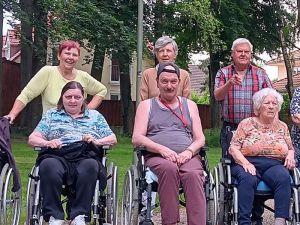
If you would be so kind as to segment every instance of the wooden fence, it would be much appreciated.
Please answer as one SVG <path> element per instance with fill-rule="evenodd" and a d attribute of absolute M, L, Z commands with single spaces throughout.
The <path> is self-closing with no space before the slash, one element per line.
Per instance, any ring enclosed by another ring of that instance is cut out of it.
<path fill-rule="evenodd" d="M 1 97 L 3 104 L 3 115 L 6 115 L 10 110 L 16 98 L 20 92 L 20 64 L 8 61 L 3 58 L 3 75 L 2 80 L 3 88 Z M 122 117 L 121 102 L 117 100 L 106 100 L 102 102 L 100 108 L 99 106 L 99 111 L 103 114 L 110 126 L 122 127 Z M 210 107 L 207 105 L 198 105 L 199 112 L 201 119 L 203 129 L 207 129 L 211 127 Z M 18 125 L 18 120 L 16 122 Z"/>
<path fill-rule="evenodd" d="M 2 58 L 3 62 L 2 64 L 3 72 L 2 81 L 1 79 L 3 89 L 1 95 L 3 115 L 6 115 L 10 110 L 14 102 L 14 101 L 20 92 L 21 85 L 20 74 L 20 64 L 14 62 L 8 61 L 4 58 Z"/>

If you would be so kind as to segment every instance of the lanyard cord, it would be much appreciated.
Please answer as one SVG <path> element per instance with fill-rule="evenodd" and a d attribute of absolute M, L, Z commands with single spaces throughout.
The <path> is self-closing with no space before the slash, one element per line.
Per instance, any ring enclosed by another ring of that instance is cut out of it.
<path fill-rule="evenodd" d="M 173 113 L 176 117 L 180 119 L 182 123 L 185 128 L 187 127 L 187 122 L 183 114 L 183 106 L 181 102 L 178 97 L 177 95 L 178 104 L 179 102 L 179 107 L 181 115 L 179 115 L 159 96 L 159 99 L 161 103 Z"/>

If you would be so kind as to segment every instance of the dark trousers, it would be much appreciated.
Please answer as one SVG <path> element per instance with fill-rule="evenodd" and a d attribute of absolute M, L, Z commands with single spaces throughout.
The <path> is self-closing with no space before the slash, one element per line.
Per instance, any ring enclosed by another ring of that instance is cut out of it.
<path fill-rule="evenodd" d="M 52 216 L 57 219 L 64 220 L 64 213 L 61 201 L 62 188 L 66 171 L 62 164 L 58 159 L 52 158 L 47 158 L 42 161 L 39 166 L 39 170 L 40 180 L 41 194 L 43 198 L 42 206 L 43 208 L 43 215 L 46 221 Z M 76 193 L 75 194 L 75 198 L 72 202 L 72 204 L 70 207 L 70 214 L 69 216 L 71 220 L 80 215 L 85 215 L 89 217 L 91 210 L 91 204 L 96 184 L 97 176 L 99 170 L 97 161 L 93 159 L 83 159 L 77 163 L 76 168 L 76 176 L 74 185 Z"/>
<path fill-rule="evenodd" d="M 232 137 L 233 133 L 231 132 L 234 131 L 237 129 L 238 124 L 226 122 L 227 121 L 223 121 L 223 123 L 220 134 L 220 143 L 222 150 L 222 158 L 228 158 L 230 157 L 228 151 Z M 254 223 L 255 221 L 257 225 L 262 225 L 263 218 L 262 215 L 264 211 L 264 209 L 262 205 L 264 201 L 264 200 L 261 199 L 257 197 L 254 200 L 255 203 L 254 204 L 255 206 L 252 211 L 252 215 L 251 219 Z"/>
<path fill-rule="evenodd" d="M 257 175 L 255 176 L 245 171 L 243 167 L 237 164 L 234 164 L 231 169 L 232 175 L 237 181 L 238 195 L 238 200 L 239 214 L 238 219 L 239 225 L 251 225 L 251 220 L 250 218 L 253 205 L 255 191 L 257 187 L 258 182 L 261 180 L 265 181 L 274 193 L 275 211 L 275 218 L 288 218 L 289 214 L 289 205 L 291 193 L 291 188 L 289 171 L 283 166 L 282 162 L 277 160 L 264 157 L 247 157 L 248 161 L 249 161 L 255 166 Z"/>

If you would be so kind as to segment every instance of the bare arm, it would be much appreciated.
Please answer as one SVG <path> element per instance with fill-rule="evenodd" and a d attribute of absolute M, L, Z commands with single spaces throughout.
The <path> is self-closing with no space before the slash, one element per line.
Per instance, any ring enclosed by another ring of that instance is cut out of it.
<path fill-rule="evenodd" d="M 29 136 L 28 143 L 29 144 L 34 147 L 38 146 L 41 147 L 58 148 L 60 148 L 62 145 L 61 141 L 58 139 L 54 139 L 49 141 L 39 132 L 35 131 Z"/>
<path fill-rule="evenodd" d="M 201 121 L 199 114 L 198 108 L 196 104 L 192 101 L 188 100 L 188 104 L 190 113 L 192 120 L 192 125 L 193 131 L 192 129 L 193 137 L 193 141 L 191 145 L 188 148 L 192 150 L 194 154 L 194 155 L 198 153 L 201 147 L 203 147 L 205 144 L 205 137 L 203 133 Z"/>
<path fill-rule="evenodd" d="M 100 105 L 102 102 L 104 98 L 104 97 L 96 95 L 94 95 L 92 99 L 87 106 L 89 109 L 97 109 Z"/>
<path fill-rule="evenodd" d="M 82 139 L 82 140 L 87 142 L 90 143 L 90 142 L 94 143 L 94 144 L 99 146 L 108 145 L 114 145 L 118 142 L 117 141 L 115 134 L 112 134 L 103 138 L 98 139 L 94 139 L 93 136 L 89 135 L 84 135 Z"/>
<path fill-rule="evenodd" d="M 184 164 L 184 163 L 188 161 L 199 152 L 200 148 L 205 145 L 205 137 L 203 133 L 201 121 L 197 105 L 192 101 L 188 100 L 188 105 L 190 113 L 190 115 L 192 119 L 192 129 L 193 141 L 187 149 L 178 155 L 178 159 L 177 161 L 178 165 Z"/>
<path fill-rule="evenodd" d="M 243 143 L 246 136 L 246 134 L 242 128 L 243 124 L 243 120 L 239 125 L 232 138 L 229 149 L 229 153 L 233 158 L 235 162 L 243 167 L 245 171 L 250 173 L 250 174 L 254 175 L 256 174 L 256 170 L 255 166 L 248 161 L 245 157 L 240 150 L 241 150 L 242 144 Z M 235 141 L 238 137 L 239 141 Z"/>
<path fill-rule="evenodd" d="M 13 122 L 20 112 L 25 108 L 25 104 L 23 104 L 20 100 L 16 99 L 13 106 L 8 115 L 4 116 L 10 120 L 10 123 L 14 123 Z"/>

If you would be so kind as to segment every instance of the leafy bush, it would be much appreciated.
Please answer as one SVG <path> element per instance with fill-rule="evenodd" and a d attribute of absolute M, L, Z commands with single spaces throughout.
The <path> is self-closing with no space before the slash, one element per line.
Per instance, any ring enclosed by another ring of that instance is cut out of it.
<path fill-rule="evenodd" d="M 216 147 L 220 148 L 220 129 L 207 129 L 204 131 L 206 142 L 206 144 L 210 147 Z"/>
<path fill-rule="evenodd" d="M 290 100 L 288 94 L 283 94 L 283 97 L 284 101 L 282 105 L 281 110 L 279 114 L 280 120 L 281 120 L 287 124 L 287 125 L 291 125 L 292 123 L 290 115 Z"/>
<path fill-rule="evenodd" d="M 207 86 L 204 91 L 203 91 L 201 95 L 199 95 L 194 91 L 192 89 L 192 93 L 191 100 L 193 101 L 197 104 L 202 104 L 209 105 L 210 103 L 210 96 L 209 91 Z"/>

